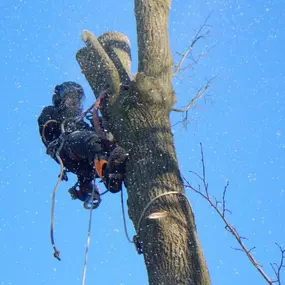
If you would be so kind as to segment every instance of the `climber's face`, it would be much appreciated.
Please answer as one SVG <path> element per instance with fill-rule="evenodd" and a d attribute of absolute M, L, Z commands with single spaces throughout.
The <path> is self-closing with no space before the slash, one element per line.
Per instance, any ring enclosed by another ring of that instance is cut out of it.
<path fill-rule="evenodd" d="M 75 94 L 66 94 L 63 98 L 61 104 L 61 108 L 64 112 L 66 116 L 77 116 L 81 114 L 83 108 L 82 107 L 82 101 L 80 97 Z"/>
<path fill-rule="evenodd" d="M 74 96 L 67 96 L 67 97 L 63 99 L 63 104 L 64 104 L 66 108 L 77 109 L 81 107 L 81 101 L 77 98 Z"/>

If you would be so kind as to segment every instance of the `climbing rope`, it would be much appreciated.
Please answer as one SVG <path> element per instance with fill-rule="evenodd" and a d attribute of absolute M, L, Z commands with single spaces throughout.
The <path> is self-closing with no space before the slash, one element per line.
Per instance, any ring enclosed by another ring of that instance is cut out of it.
<path fill-rule="evenodd" d="M 126 223 L 126 218 L 125 214 L 124 205 L 123 190 L 121 190 L 121 203 L 122 211 L 123 219 L 124 227 L 125 235 L 127 239 L 130 243 L 134 243 L 129 236 Z"/>
<path fill-rule="evenodd" d="M 48 144 L 47 140 L 45 136 L 45 130 L 50 123 L 53 123 L 58 124 L 58 121 L 51 119 L 52 120 L 48 120 L 43 126 L 43 128 L 41 134 L 41 135 L 43 139 L 44 144 L 46 145 Z"/>
<path fill-rule="evenodd" d="M 88 230 L 87 235 L 87 239 L 85 251 L 85 256 L 83 272 L 82 281 L 82 285 L 85 285 L 86 275 L 87 269 L 88 253 L 90 244 L 91 232 L 92 217 L 92 213 L 93 207 L 90 207 L 89 216 Z M 93 201 L 95 192 L 95 188 L 97 191 L 98 189 L 95 183 L 95 178 L 94 181 L 91 197 L 91 201 Z"/>
<path fill-rule="evenodd" d="M 169 195 L 173 195 L 175 194 L 183 196 L 187 201 L 190 207 L 191 207 L 191 206 L 188 199 L 185 194 L 177 191 L 169 191 L 171 192 L 167 192 L 160 194 L 152 199 L 146 206 L 142 212 L 141 216 L 140 216 L 137 226 L 138 233 L 140 230 L 140 225 L 143 218 L 145 214 L 148 209 L 152 204 L 155 201 L 159 198 L 163 196 Z"/>
<path fill-rule="evenodd" d="M 60 252 L 57 249 L 55 245 L 54 236 L 54 224 L 55 200 L 55 196 L 56 192 L 58 189 L 63 177 L 64 171 L 64 167 L 62 159 L 60 157 L 59 153 L 62 147 L 62 144 L 61 144 L 58 151 L 56 153 L 56 157 L 60 164 L 60 166 L 61 168 L 59 177 L 55 186 L 52 193 L 52 197 L 51 216 L 51 222 L 50 231 L 51 243 L 54 250 L 54 257 L 60 261 L 61 260 L 59 254 L 60 256 Z"/>
<path fill-rule="evenodd" d="M 122 211 L 124 226 L 125 234 L 127 239 L 130 243 L 134 243 L 137 251 L 139 254 L 143 253 L 142 249 L 141 242 L 138 235 L 136 235 L 133 237 L 133 241 L 129 236 L 126 223 L 126 219 L 124 207 L 123 191 L 121 191 L 121 201 Z M 163 196 L 177 194 L 175 195 L 180 195 L 185 198 L 188 203 L 189 206 L 191 207 L 190 203 L 186 195 L 183 193 L 176 191 L 169 191 L 171 192 L 167 192 L 160 194 L 152 199 L 151 200 L 146 206 L 143 210 L 140 216 L 139 220 L 137 224 L 137 232 L 139 235 L 140 230 L 140 226 L 142 219 L 143 219 L 146 212 L 152 204 L 152 203 L 158 199 Z"/>
<path fill-rule="evenodd" d="M 51 217 L 50 232 L 51 243 L 54 251 L 54 257 L 60 261 L 60 252 L 56 247 L 54 237 L 54 231 L 55 209 L 55 199 L 56 193 L 64 176 L 64 165 L 59 153 L 60 153 L 64 143 L 64 140 L 62 140 L 58 149 L 55 156 L 58 161 L 60 165 L 60 173 L 57 181 L 52 193 Z M 83 285 L 85 281 L 85 279 L 88 252 L 88 250 L 90 241 L 91 219 L 92 215 L 91 215 L 93 207 L 90 207 L 90 215 L 89 222 L 88 237 L 86 249 L 85 260 L 83 280 Z M 53 123 L 57 124 L 59 123 L 55 120 L 48 120 L 44 125 L 41 133 L 43 140 L 46 145 L 48 144 L 47 140 L 45 136 L 45 131 L 48 124 Z M 92 104 L 88 109 L 81 114 L 81 117 L 84 117 L 94 108 L 95 104 Z M 94 186 L 93 188 L 91 201 L 93 201 L 95 188 L 97 187 L 94 180 Z M 95 111 L 98 117 L 98 112 L 99 106 L 101 101 L 99 101 L 96 106 Z M 65 132 L 64 126 L 65 120 L 64 121 L 61 125 L 61 129 L 63 135 Z M 105 192 L 99 196 L 103 195 L 109 191 L 105 191 Z"/>

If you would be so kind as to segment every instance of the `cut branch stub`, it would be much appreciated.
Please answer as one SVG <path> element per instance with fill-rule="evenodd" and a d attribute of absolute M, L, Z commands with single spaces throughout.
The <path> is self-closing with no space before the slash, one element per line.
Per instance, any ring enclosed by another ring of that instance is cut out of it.
<path fill-rule="evenodd" d="M 93 49 L 88 47 L 86 47 L 79 50 L 76 55 L 77 62 L 79 63 L 82 72 L 86 78 L 93 91 L 95 96 L 98 97 L 101 90 L 105 89 L 108 84 L 106 78 L 103 73 L 93 71 L 100 69 L 100 66 L 97 59 Z"/>
<path fill-rule="evenodd" d="M 98 39 L 102 46 L 113 62 L 117 69 L 119 73 L 120 79 L 121 84 L 125 85 L 129 85 L 131 80 L 131 54 L 130 43 L 128 37 L 124 35 L 117 32 L 109 32 L 102 35 Z"/>
<path fill-rule="evenodd" d="M 119 94 L 120 86 L 120 79 L 119 74 L 114 64 L 100 43 L 97 39 L 95 35 L 86 30 L 82 33 L 82 39 L 87 44 L 87 48 L 79 50 L 76 56 L 77 60 L 81 67 L 82 71 L 86 77 L 94 92 L 98 97 L 98 91 L 100 92 L 103 88 L 110 87 L 114 96 L 116 96 Z"/>
<path fill-rule="evenodd" d="M 85 30 L 83 33 L 83 39 L 87 46 L 79 50 L 76 55 L 76 58 L 81 68 L 82 72 L 85 76 L 95 95 L 98 99 L 99 94 L 108 87 L 110 90 L 109 96 L 105 97 L 104 103 L 101 110 L 107 129 L 115 135 L 117 140 L 119 139 L 119 133 L 121 118 L 121 112 L 128 108 L 123 105 L 125 101 L 129 102 L 128 100 L 124 100 L 128 93 L 125 87 L 121 88 L 121 85 L 130 85 L 130 48 L 128 38 L 121 34 L 113 32 L 104 34 L 97 39 L 93 34 Z"/>

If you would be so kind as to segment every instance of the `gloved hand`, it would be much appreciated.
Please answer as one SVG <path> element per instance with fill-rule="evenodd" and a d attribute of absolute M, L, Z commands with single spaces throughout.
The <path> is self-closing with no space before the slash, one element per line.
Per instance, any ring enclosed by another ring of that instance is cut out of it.
<path fill-rule="evenodd" d="M 125 163 L 128 157 L 128 153 L 125 150 L 125 149 L 119 146 L 117 146 L 110 154 L 107 167 L 110 174 L 111 173 L 118 173 L 118 172 L 122 174 L 125 172 Z"/>

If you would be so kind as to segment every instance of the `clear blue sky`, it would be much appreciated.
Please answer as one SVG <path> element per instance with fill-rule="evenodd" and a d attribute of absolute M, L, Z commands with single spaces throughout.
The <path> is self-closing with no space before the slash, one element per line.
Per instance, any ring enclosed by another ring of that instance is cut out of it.
<path fill-rule="evenodd" d="M 284 216 L 285 182 L 284 170 L 285 152 L 285 106 L 284 51 L 285 1 L 243 1 L 206 1 L 174 0 L 170 20 L 170 33 L 172 53 L 181 52 L 186 49 L 194 34 L 209 13 L 213 11 L 210 21 L 212 28 L 209 38 L 197 44 L 197 55 L 206 46 L 217 45 L 194 71 L 181 74 L 181 80 L 173 81 L 179 106 L 184 106 L 208 77 L 217 76 L 206 103 L 202 100 L 190 114 L 192 119 L 186 131 L 179 125 L 173 129 L 182 173 L 191 180 L 188 170 L 199 171 L 200 163 L 199 142 L 203 142 L 210 193 L 219 197 L 228 178 L 229 182 L 228 205 L 233 213 L 229 218 L 242 235 L 248 237 L 247 247 L 256 247 L 255 256 L 272 277 L 269 262 L 279 262 L 279 253 L 274 243 L 285 244 Z M 87 94 L 86 107 L 92 103 L 92 93 L 75 59 L 75 53 L 83 44 L 80 38 L 81 31 L 86 28 L 98 35 L 106 31 L 117 30 L 129 36 L 132 45 L 133 61 L 132 70 L 136 72 L 137 61 L 136 46 L 136 29 L 132 1 L 123 0 L 71 1 L 57 1 L 1 0 L 0 7 L 1 124 L 0 157 L 0 261 L 1 265 L 0 284 L 6 285 L 31 284 L 81 284 L 88 218 L 88 212 L 83 209 L 80 202 L 70 200 L 67 190 L 75 180 L 62 184 L 57 195 L 55 239 L 62 256 L 61 263 L 53 258 L 49 238 L 51 194 L 59 170 L 58 166 L 48 157 L 38 135 L 37 118 L 43 106 L 50 104 L 54 86 L 64 81 L 72 80 L 82 84 Z M 86 284 L 142 285 L 148 283 L 142 259 L 124 237 L 119 195 L 106 195 L 99 209 L 94 211 L 92 236 Z M 214 285 L 266 284 L 242 253 L 232 250 L 236 243 L 211 208 L 196 194 L 188 193 L 194 210 L 198 231 Z M 179 121 L 180 115 L 173 114 L 172 123 Z M 128 229 L 132 232 L 131 222 Z"/>

